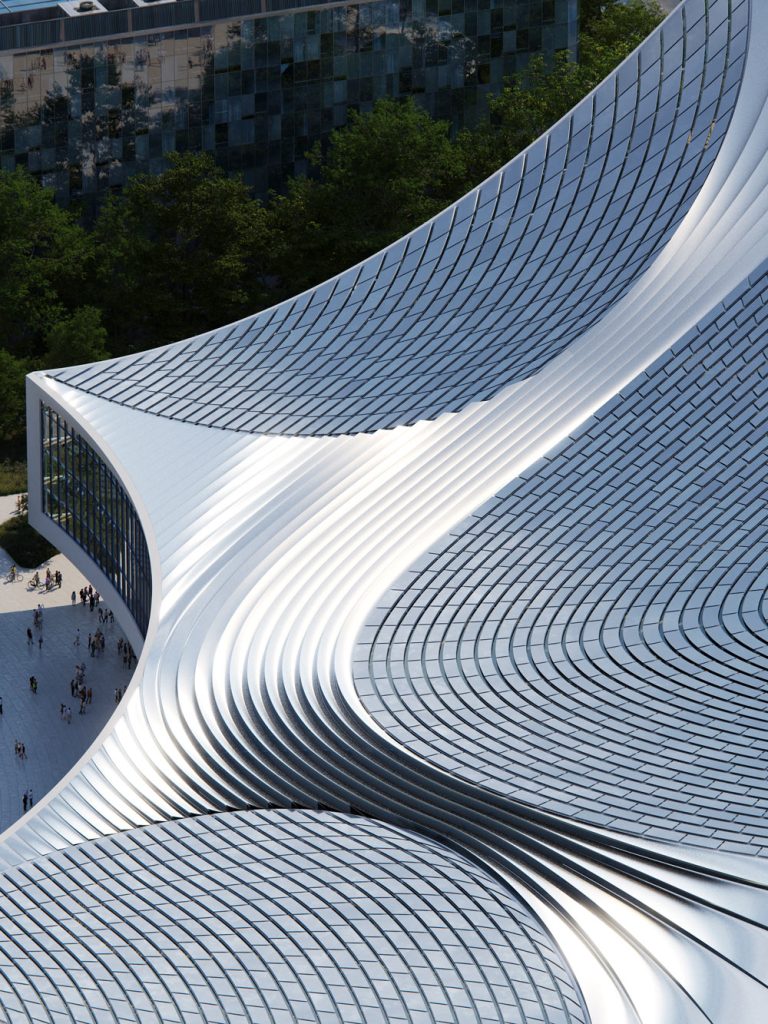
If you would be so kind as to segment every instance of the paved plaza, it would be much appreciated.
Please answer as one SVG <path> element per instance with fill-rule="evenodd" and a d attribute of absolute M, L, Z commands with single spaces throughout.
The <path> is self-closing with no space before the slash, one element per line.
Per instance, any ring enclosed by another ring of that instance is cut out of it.
<path fill-rule="evenodd" d="M 131 677 L 117 653 L 117 642 L 123 635 L 117 619 L 113 625 L 99 623 L 97 610 L 81 604 L 71 606 L 71 592 L 89 584 L 87 578 L 61 554 L 42 565 L 40 575 L 44 579 L 46 567 L 62 572 L 63 582 L 60 590 L 29 589 L 34 570 L 22 570 L 23 578 L 10 584 L 6 579 L 12 560 L 0 547 L 0 697 L 3 703 L 0 718 L 0 832 L 23 814 L 22 795 L 31 788 L 35 804 L 63 777 L 93 742 L 116 707 L 115 688 L 125 688 Z M 83 715 L 79 714 L 80 701 L 70 692 L 77 662 L 85 663 L 85 685 L 93 690 L 93 699 Z M 104 654 L 89 657 L 88 635 L 100 628 L 107 639 Z M 0 522 L 8 518 L 15 509 L 15 497 L 0 497 Z M 33 611 L 40 603 L 43 607 L 43 630 L 33 627 Z M 15 741 L 25 744 L 26 756 L 23 760 L 15 754 Z M 71 723 L 61 718 L 61 704 L 71 708 Z M 36 695 L 30 690 L 29 677 L 33 675 L 39 680 Z M 26 630 L 32 628 L 33 644 L 28 644 Z M 78 628 L 81 638 L 79 647 L 74 644 Z"/>

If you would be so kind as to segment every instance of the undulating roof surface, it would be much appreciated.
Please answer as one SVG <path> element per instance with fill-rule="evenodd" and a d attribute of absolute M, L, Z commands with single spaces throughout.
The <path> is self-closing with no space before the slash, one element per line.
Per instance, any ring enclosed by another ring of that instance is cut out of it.
<path fill-rule="evenodd" d="M 748 0 L 689 0 L 612 76 L 547 135 L 477 189 L 411 235 L 326 284 L 253 317 L 176 346 L 55 375 L 75 387 L 152 414 L 241 431 L 286 434 L 337 434 L 370 431 L 431 417 L 495 395 L 507 385 L 534 374 L 595 323 L 638 280 L 693 204 L 719 151 L 737 99 L 747 41 Z"/>
<path fill-rule="evenodd" d="M 107 982 L 122 1014 L 153 1022 L 167 1011 L 219 1022 L 243 1011 L 242 991 L 259 992 L 276 1020 L 383 1021 L 548 1020 L 570 1024 L 737 1024 L 763 1020 L 768 983 L 766 648 L 766 303 L 768 292 L 768 3 L 686 0 L 658 32 L 562 123 L 482 187 L 404 241 L 311 293 L 227 329 L 142 356 L 29 377 L 30 521 L 118 595 L 103 571 L 104 536 L 128 587 L 152 593 L 139 665 L 115 716 L 84 760 L 0 842 L 9 975 L 42 1020 L 98 1021 Z M 112 473 L 126 495 L 122 515 L 92 482 Z M 85 479 L 71 453 L 74 434 L 93 455 Z M 285 946 L 267 922 L 302 937 L 284 969 Z M 348 951 L 336 966 L 313 958 L 316 944 Z M 146 545 L 150 566 L 125 557 L 121 542 Z M 148 951 L 165 929 L 171 961 Z M 320 892 L 339 916 L 318 917 Z M 283 807 L 279 815 L 253 815 L 253 807 Z M 173 924 L 155 912 L 172 902 Z"/>
<path fill-rule="evenodd" d="M 361 1024 L 390 1021 L 424 1024 L 557 1024 L 586 1021 L 585 1012 L 566 969 L 539 924 L 507 888 L 461 856 L 436 843 L 366 819 L 305 812 L 253 811 L 206 816 L 159 825 L 80 845 L 14 870 L 4 877 L 0 925 L 0 1021 L 49 1020 L 181 1024 L 196 1022 L 287 1024 L 298 1022 Z"/>
<path fill-rule="evenodd" d="M 765 852 L 768 845 L 768 719 L 766 621 L 768 578 L 768 471 L 768 266 L 764 267 L 561 446 L 538 463 L 419 561 L 382 601 L 357 652 L 356 686 L 367 709 L 387 732 L 422 758 L 479 785 L 583 821 L 657 838 Z"/>

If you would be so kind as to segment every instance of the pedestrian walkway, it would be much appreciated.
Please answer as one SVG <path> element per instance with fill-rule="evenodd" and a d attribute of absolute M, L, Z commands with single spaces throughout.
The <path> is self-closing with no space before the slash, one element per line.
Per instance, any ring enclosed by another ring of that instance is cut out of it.
<path fill-rule="evenodd" d="M 63 573 L 62 589 L 33 591 L 29 586 L 34 570 L 23 570 L 23 579 L 10 583 L 5 580 L 12 560 L 0 547 L 0 755 L 0 832 L 23 814 L 23 797 L 31 790 L 34 805 L 64 776 L 94 741 L 116 707 L 115 689 L 125 689 L 133 673 L 125 668 L 116 648 L 123 635 L 117 620 L 112 624 L 99 622 L 98 606 L 92 612 L 87 604 L 71 605 L 71 593 L 89 585 L 87 579 L 64 556 L 58 555 L 42 565 L 39 576 L 44 580 L 46 568 Z M 78 663 L 85 664 L 84 685 L 92 690 L 92 702 L 84 705 L 85 714 L 80 714 L 80 700 L 70 691 Z M 87 641 L 99 628 L 105 636 L 105 653 L 90 656 Z M 0 521 L 15 508 L 15 499 L 0 498 Z M 33 613 L 39 604 L 43 607 L 42 630 L 33 624 Z M 26 755 L 23 759 L 15 753 L 15 743 L 24 743 Z M 71 721 L 61 715 L 61 706 L 71 708 Z M 30 686 L 30 676 L 37 680 L 37 693 Z M 27 629 L 32 631 L 32 643 L 28 642 Z M 74 643 L 79 629 L 80 645 Z"/>

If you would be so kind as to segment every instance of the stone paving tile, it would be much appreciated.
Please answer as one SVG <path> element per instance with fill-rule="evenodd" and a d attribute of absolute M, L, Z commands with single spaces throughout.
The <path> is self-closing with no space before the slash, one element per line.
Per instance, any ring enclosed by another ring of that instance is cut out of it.
<path fill-rule="evenodd" d="M 23 579 L 10 583 L 5 580 L 12 561 L 9 555 L 0 547 L 0 696 L 4 713 L 0 716 L 0 832 L 22 815 L 22 794 L 31 787 L 36 804 L 70 770 L 97 737 L 115 708 L 114 692 L 117 687 L 125 688 L 131 677 L 117 654 L 117 639 L 123 635 L 117 617 L 114 625 L 101 627 L 108 641 L 104 655 L 90 658 L 87 645 L 88 634 L 99 628 L 97 611 L 79 604 L 72 608 L 70 594 L 89 583 L 79 570 L 61 554 L 43 564 L 41 576 L 48 565 L 63 572 L 63 587 L 50 592 L 32 591 L 28 586 L 34 572 L 23 570 Z M 78 715 L 79 701 L 71 696 L 70 684 L 77 661 L 86 663 L 86 685 L 93 689 L 93 700 L 85 715 Z M 38 646 L 41 631 L 33 628 L 34 645 L 28 646 L 25 630 L 33 624 L 33 609 L 40 603 L 43 607 L 42 647 Z M 0 518 L 5 518 L 15 507 L 15 498 L 0 498 Z M 62 702 L 72 707 L 72 724 L 65 723 L 59 715 Z M 22 761 L 13 753 L 16 739 L 26 744 L 27 758 Z M 37 695 L 29 690 L 29 675 L 35 675 L 39 684 Z M 78 627 L 82 636 L 79 649 L 73 644 Z"/>

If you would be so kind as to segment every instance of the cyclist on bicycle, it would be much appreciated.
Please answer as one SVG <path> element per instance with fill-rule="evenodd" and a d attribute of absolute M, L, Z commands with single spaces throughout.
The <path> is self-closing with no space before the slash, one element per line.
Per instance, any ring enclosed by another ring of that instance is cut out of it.
<path fill-rule="evenodd" d="M 12 583 L 15 579 L 17 574 L 17 570 L 15 564 L 12 564 L 10 568 L 9 576 Z"/>

